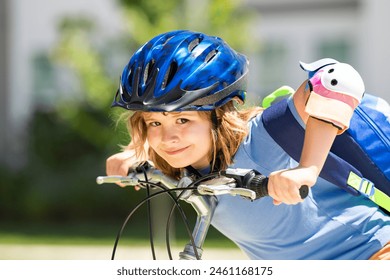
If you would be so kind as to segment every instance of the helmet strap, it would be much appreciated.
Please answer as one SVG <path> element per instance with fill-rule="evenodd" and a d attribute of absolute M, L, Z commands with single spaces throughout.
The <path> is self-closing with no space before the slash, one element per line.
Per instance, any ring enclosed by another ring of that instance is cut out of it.
<path fill-rule="evenodd" d="M 211 118 L 212 126 L 213 130 L 217 130 L 219 125 L 218 119 L 217 117 L 216 110 L 212 110 L 211 113 Z"/>
<path fill-rule="evenodd" d="M 198 179 L 202 177 L 202 176 L 198 170 L 193 167 L 194 166 L 189 165 L 184 168 L 186 170 L 187 174 L 187 176 L 191 176 L 195 178 L 196 179 Z"/>

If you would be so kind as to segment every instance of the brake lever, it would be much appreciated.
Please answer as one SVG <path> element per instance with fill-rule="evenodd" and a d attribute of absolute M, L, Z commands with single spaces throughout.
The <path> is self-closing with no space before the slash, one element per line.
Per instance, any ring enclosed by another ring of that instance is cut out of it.
<path fill-rule="evenodd" d="M 130 168 L 127 176 L 112 175 L 108 176 L 98 176 L 96 179 L 97 184 L 111 183 L 115 183 L 117 184 L 119 183 L 125 186 L 137 186 L 140 180 L 137 176 L 137 174 L 141 174 L 142 172 L 151 170 L 152 167 L 153 169 L 153 164 L 151 162 L 147 161 L 144 161 L 140 162 L 134 163 L 133 167 Z"/>
<path fill-rule="evenodd" d="M 256 198 L 256 194 L 253 190 L 242 188 L 236 188 L 237 184 L 235 179 L 230 177 L 221 176 L 204 182 L 197 187 L 198 193 L 202 195 L 218 195 L 229 194 L 233 196 L 239 195 L 246 198 L 253 200 Z"/>
<path fill-rule="evenodd" d="M 253 191 L 248 189 L 231 187 L 224 185 L 216 185 L 212 186 L 206 185 L 200 185 L 197 187 L 197 191 L 202 195 L 218 195 L 229 194 L 233 196 L 239 195 L 240 196 L 253 200 L 256 198 L 256 193 Z"/>
<path fill-rule="evenodd" d="M 114 176 L 98 176 L 96 179 L 97 184 L 112 183 L 120 183 L 126 186 L 134 186 L 138 185 L 139 180 L 137 177 L 133 176 L 129 175 L 131 176 L 122 177 L 124 176 L 118 176 L 112 175 Z"/>

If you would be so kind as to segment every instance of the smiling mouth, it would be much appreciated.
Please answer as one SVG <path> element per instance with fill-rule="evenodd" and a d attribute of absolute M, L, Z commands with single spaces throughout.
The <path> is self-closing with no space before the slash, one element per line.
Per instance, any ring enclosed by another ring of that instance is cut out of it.
<path fill-rule="evenodd" d="M 167 151 L 166 149 L 165 153 L 169 155 L 175 155 L 180 153 L 187 149 L 189 147 L 184 147 L 184 148 L 173 150 L 171 150 Z"/>

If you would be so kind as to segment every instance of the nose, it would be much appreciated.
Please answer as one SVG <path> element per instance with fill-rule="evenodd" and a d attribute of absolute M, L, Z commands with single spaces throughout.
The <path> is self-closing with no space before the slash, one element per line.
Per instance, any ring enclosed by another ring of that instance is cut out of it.
<path fill-rule="evenodd" d="M 164 127 L 161 132 L 161 142 L 165 144 L 166 143 L 177 143 L 179 140 L 178 130 L 171 126 L 167 126 L 169 127 Z"/>

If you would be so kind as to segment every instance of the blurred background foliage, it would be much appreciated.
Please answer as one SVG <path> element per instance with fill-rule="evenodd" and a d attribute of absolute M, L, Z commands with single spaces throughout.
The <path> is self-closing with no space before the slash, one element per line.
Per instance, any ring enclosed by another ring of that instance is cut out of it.
<path fill-rule="evenodd" d="M 1 185 L 6 187 L 0 189 L 0 217 L 2 221 L 39 223 L 90 222 L 107 223 L 122 220 L 134 204 L 144 197 L 145 193 L 135 192 L 131 188 L 123 189 L 114 185 L 98 186 L 95 182 L 96 177 L 105 174 L 105 159 L 120 150 L 119 145 L 126 145 L 130 140 L 123 123 L 116 123 L 121 110 L 110 108 L 122 69 L 137 48 L 155 35 L 174 29 L 191 29 L 222 37 L 237 50 L 245 51 L 248 32 L 243 32 L 251 22 L 252 16 L 251 11 L 242 9 L 240 0 L 187 1 L 183 0 L 120 0 L 123 28 L 121 35 L 108 39 L 103 39 L 93 19 L 81 16 L 70 17 L 62 19 L 58 27 L 59 38 L 54 49 L 38 57 L 46 69 L 46 86 L 65 94 L 50 96 L 52 106 L 41 105 L 37 102 L 36 110 L 29 126 L 28 161 L 22 169 L 10 170 L 4 167 L 0 168 Z M 138 216 L 141 220 L 145 217 Z"/>

